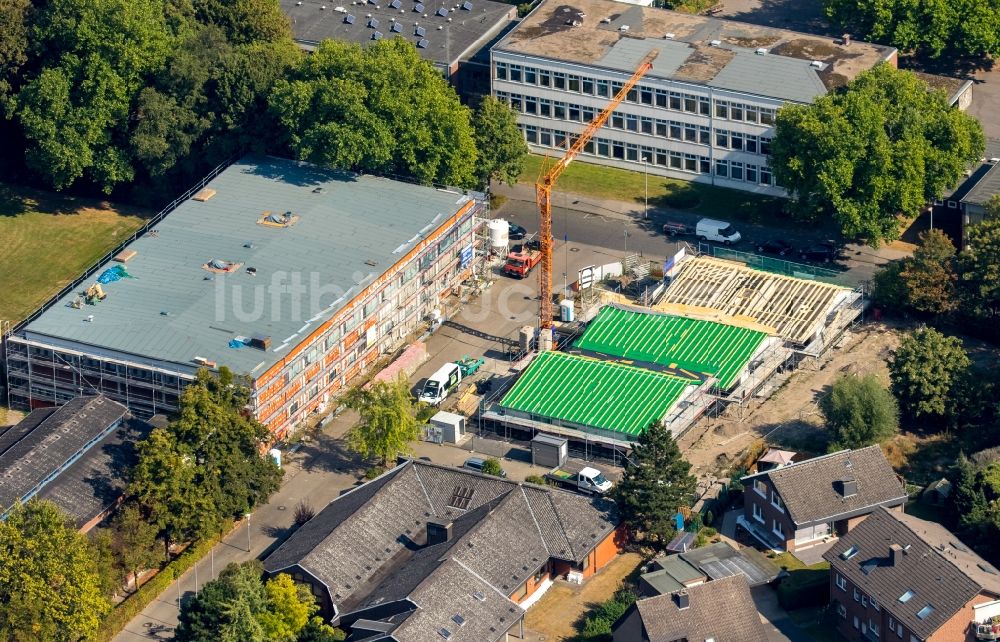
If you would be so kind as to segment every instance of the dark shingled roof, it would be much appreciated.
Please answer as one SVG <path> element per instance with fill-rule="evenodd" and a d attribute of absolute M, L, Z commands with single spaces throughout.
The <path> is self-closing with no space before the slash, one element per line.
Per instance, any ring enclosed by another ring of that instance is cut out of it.
<path fill-rule="evenodd" d="M 48 408 L 30 413 L 22 422 L 0 435 L 0 513 L 5 512 L 19 500 L 27 499 L 36 493 L 57 474 L 103 439 L 114 424 L 128 413 L 125 407 L 103 396 L 82 396 L 73 399 L 57 409 Z"/>
<path fill-rule="evenodd" d="M 42 488 L 37 497 L 54 503 L 75 520 L 77 528 L 81 528 L 104 513 L 116 503 L 125 491 L 124 471 L 136 462 L 135 443 L 146 438 L 153 427 L 147 423 L 134 418 L 123 423 L 90 449 L 84 455 Z"/>
<path fill-rule="evenodd" d="M 682 639 L 694 641 L 712 638 L 717 642 L 767 642 L 768 638 L 753 601 L 746 579 L 743 575 L 735 575 L 685 589 L 689 597 L 689 606 L 684 609 L 679 609 L 673 593 L 637 601 L 632 608 L 637 609 L 650 642 L 672 642 Z"/>
<path fill-rule="evenodd" d="M 555 489 L 544 488 L 418 461 L 409 461 L 333 501 L 264 561 L 265 569 L 272 574 L 297 564 L 329 589 L 331 599 L 341 613 L 354 612 L 373 606 L 408 599 L 417 603 L 419 616 L 411 614 L 393 634 L 395 640 L 417 641 L 430 638 L 417 634 L 412 621 L 424 622 L 437 617 L 431 602 L 416 599 L 422 591 L 449 591 L 451 579 L 461 569 L 503 597 L 505 604 L 491 621 L 500 637 L 521 614 L 507 611 L 514 604 L 506 598 L 551 558 L 580 562 L 616 527 L 611 503 Z M 451 538 L 446 542 L 426 547 L 427 522 L 451 523 Z M 452 642 L 485 640 L 476 629 L 463 626 L 453 631 Z"/>
<path fill-rule="evenodd" d="M 470 57 L 511 22 L 514 6 L 490 0 L 470 0 L 469 9 L 463 8 L 464 1 L 436 2 L 429 0 L 399 0 L 398 8 L 392 6 L 394 0 L 348 1 L 328 0 L 280 0 L 281 9 L 291 20 L 294 40 L 304 46 L 312 47 L 327 39 L 358 43 L 363 46 L 373 41 L 373 34 L 378 30 L 386 38 L 401 37 L 416 45 L 426 39 L 426 46 L 417 46 L 416 51 L 426 60 L 440 66 L 450 65 L 461 59 Z M 378 20 L 377 26 L 369 26 L 371 19 Z M 392 24 L 399 24 L 398 31 L 393 31 Z M 422 11 L 416 11 L 418 3 L 424 7 Z M 446 15 L 438 15 L 438 11 L 443 8 Z M 347 19 L 348 14 L 354 18 L 350 24 Z"/>
<path fill-rule="evenodd" d="M 905 489 L 879 447 L 876 445 L 856 450 L 845 450 L 742 478 L 745 485 L 757 478 L 768 477 L 781 497 L 793 521 L 799 527 L 868 512 L 877 505 L 894 506 L 904 504 L 906 497 Z M 858 492 L 846 497 L 842 496 L 841 483 L 846 480 L 856 480 Z"/>
<path fill-rule="evenodd" d="M 879 509 L 837 542 L 822 556 L 831 563 L 832 568 L 878 601 L 880 605 L 922 639 L 926 639 L 963 608 L 970 599 L 981 592 L 1000 597 L 1000 572 L 972 551 L 953 534 L 940 525 L 897 512 Z M 893 544 L 901 546 L 895 567 L 891 564 L 890 548 Z M 852 547 L 857 547 L 857 553 L 845 561 L 840 555 Z M 929 604 L 934 610 L 922 619 L 916 615 Z M 909 590 L 914 595 L 904 603 L 898 599 Z"/>

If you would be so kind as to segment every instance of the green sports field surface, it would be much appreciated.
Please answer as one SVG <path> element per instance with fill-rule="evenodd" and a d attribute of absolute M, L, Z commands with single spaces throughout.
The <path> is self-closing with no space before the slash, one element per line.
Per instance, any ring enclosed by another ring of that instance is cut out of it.
<path fill-rule="evenodd" d="M 592 358 L 551 351 L 542 353 L 532 362 L 500 404 L 503 408 L 580 425 L 622 433 L 631 436 L 640 435 L 651 423 L 661 420 L 677 401 L 687 386 L 696 385 L 697 381 Z"/>
<path fill-rule="evenodd" d="M 574 345 L 579 349 L 626 359 L 649 362 L 674 369 L 686 370 L 716 377 L 722 390 L 729 388 L 767 337 L 766 333 L 719 323 L 657 313 L 638 312 L 607 305 L 588 325 L 585 332 Z"/>

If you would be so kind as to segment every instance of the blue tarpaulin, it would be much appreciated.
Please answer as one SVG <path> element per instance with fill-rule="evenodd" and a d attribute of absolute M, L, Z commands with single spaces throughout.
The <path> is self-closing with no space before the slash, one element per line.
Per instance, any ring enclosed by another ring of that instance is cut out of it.
<path fill-rule="evenodd" d="M 119 265 L 107 269 L 97 278 L 98 282 L 105 285 L 119 280 L 125 278 L 133 278 L 126 270 L 124 266 Z"/>

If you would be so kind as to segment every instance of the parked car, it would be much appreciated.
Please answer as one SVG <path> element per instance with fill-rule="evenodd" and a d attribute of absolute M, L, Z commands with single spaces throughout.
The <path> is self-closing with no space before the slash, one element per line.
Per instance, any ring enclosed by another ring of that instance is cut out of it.
<path fill-rule="evenodd" d="M 783 256 L 792 253 L 793 249 L 792 245 L 783 239 L 771 239 L 757 243 L 757 254 L 769 254 Z"/>
<path fill-rule="evenodd" d="M 462 468 L 476 472 L 482 473 L 486 462 L 485 459 L 477 457 L 472 457 L 463 462 Z M 501 468 L 500 477 L 503 478 L 507 478 L 507 473 Z"/>
<path fill-rule="evenodd" d="M 508 222 L 509 229 L 508 236 L 508 240 L 515 241 L 524 239 L 527 233 L 526 229 L 523 227 L 511 222 Z"/>
<path fill-rule="evenodd" d="M 800 250 L 800 258 L 805 261 L 821 262 L 828 263 L 836 260 L 838 252 L 836 244 L 830 241 L 813 244 Z"/>
<path fill-rule="evenodd" d="M 700 241 L 713 241 L 720 242 L 727 246 L 733 244 L 738 243 L 742 237 L 740 233 L 730 224 L 726 222 L 713 219 L 703 218 L 698 221 L 696 227 L 696 235 Z"/>

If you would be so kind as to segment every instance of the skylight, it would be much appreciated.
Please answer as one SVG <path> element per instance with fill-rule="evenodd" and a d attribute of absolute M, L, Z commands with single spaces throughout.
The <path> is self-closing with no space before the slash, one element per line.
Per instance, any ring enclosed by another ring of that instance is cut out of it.
<path fill-rule="evenodd" d="M 840 554 L 841 559 L 846 561 L 856 556 L 859 551 L 859 547 L 853 545 L 847 549 Z"/>
<path fill-rule="evenodd" d="M 917 613 L 917 617 L 922 620 L 926 619 L 929 615 L 933 613 L 934 609 L 933 605 L 927 604 Z"/>
<path fill-rule="evenodd" d="M 915 592 L 912 590 L 908 590 L 897 599 L 901 603 L 906 603 L 915 596 Z"/>

